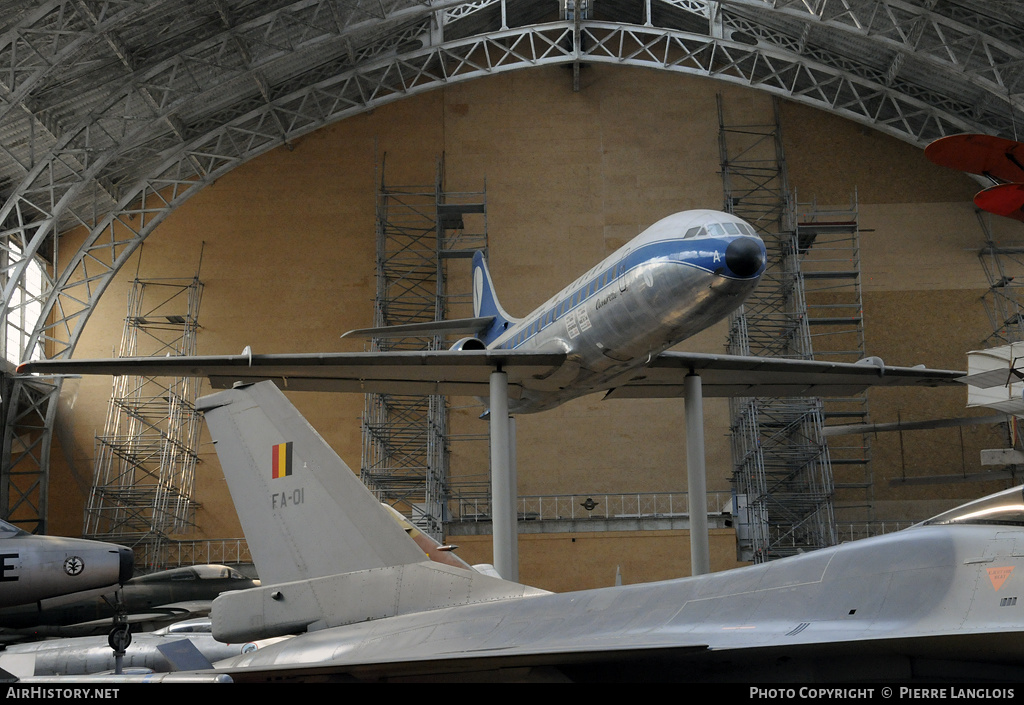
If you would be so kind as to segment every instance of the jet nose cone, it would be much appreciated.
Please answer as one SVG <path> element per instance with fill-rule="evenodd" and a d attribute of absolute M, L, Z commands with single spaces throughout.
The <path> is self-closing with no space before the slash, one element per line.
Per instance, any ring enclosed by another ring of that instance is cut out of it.
<path fill-rule="evenodd" d="M 119 557 L 119 583 L 122 585 L 133 577 L 134 560 L 134 556 L 133 552 L 130 548 L 119 546 L 117 550 Z"/>
<path fill-rule="evenodd" d="M 738 237 L 727 246 L 725 255 L 726 265 L 731 272 L 738 277 L 747 278 L 759 273 L 765 264 L 766 256 L 763 242 L 753 237 Z"/>

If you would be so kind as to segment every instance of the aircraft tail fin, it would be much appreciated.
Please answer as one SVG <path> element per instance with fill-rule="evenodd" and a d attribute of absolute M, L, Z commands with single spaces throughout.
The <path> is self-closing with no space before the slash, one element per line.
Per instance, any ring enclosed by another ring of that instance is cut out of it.
<path fill-rule="evenodd" d="M 251 589 L 227 592 L 214 599 L 211 611 L 215 639 L 227 642 L 243 642 L 463 604 L 524 597 L 545 592 L 455 565 L 433 562 L 299 413 L 271 381 L 226 390 L 200 399 L 197 407 L 203 410 L 262 585 Z"/>
<path fill-rule="evenodd" d="M 487 264 L 482 251 L 477 251 L 473 258 L 473 294 L 474 316 L 479 318 L 486 317 L 493 317 L 493 322 L 479 334 L 480 339 L 487 345 L 502 334 L 507 328 L 519 320 L 510 316 L 502 307 L 497 298 Z"/>
<path fill-rule="evenodd" d="M 414 563 L 424 560 L 424 554 L 391 517 L 344 462 L 301 415 L 274 384 L 265 382 L 220 392 L 200 399 L 198 406 L 205 415 L 228 486 L 263 586 L 342 573 Z"/>

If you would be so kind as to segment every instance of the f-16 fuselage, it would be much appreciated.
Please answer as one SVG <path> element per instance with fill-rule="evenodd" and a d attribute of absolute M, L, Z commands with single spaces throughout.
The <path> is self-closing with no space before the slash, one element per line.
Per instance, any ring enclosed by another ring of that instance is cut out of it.
<path fill-rule="evenodd" d="M 314 663 L 325 672 L 347 672 L 373 679 L 374 668 L 412 676 L 476 670 L 469 662 L 476 659 L 481 671 L 516 665 L 550 666 L 571 679 L 792 681 L 1006 679 L 1023 676 L 1024 621 L 1021 582 L 1024 508 L 1019 487 L 963 507 L 905 531 L 844 544 L 766 564 L 666 582 L 479 602 L 324 629 L 222 664 L 238 677 Z M 524 678 L 544 677 L 543 669 L 523 674 Z"/>

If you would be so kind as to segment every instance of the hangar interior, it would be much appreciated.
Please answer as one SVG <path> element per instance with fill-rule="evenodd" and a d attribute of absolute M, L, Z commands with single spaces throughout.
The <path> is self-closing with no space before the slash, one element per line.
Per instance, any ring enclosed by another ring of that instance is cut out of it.
<path fill-rule="evenodd" d="M 678 210 L 724 207 L 722 125 L 778 127 L 790 202 L 825 212 L 856 213 L 865 354 L 898 365 L 965 370 L 966 352 L 1013 338 L 1018 314 L 992 321 L 992 297 L 1010 293 L 1014 271 L 1001 269 L 1002 292 L 981 254 L 988 243 L 1011 253 L 1023 235 L 1020 222 L 977 215 L 972 200 L 980 185 L 968 176 L 929 164 L 921 148 L 948 133 L 981 132 L 1015 139 L 1024 101 L 1024 9 L 1020 2 L 858 0 L 803 2 L 669 0 L 564 2 L 553 0 L 452 2 L 229 0 L 205 4 L 38 0 L 6 7 L 0 105 L 0 187 L 6 262 L 3 516 L 27 529 L 81 536 L 97 445 L 111 397 L 110 379 L 26 380 L 11 374 L 15 361 L 35 357 L 106 357 L 116 355 L 134 282 L 199 278 L 203 296 L 194 343 L 197 353 L 361 351 L 364 341 L 338 338 L 345 331 L 373 324 L 375 315 L 377 207 L 381 185 L 434 187 L 442 162 L 445 193 L 485 193 L 488 262 L 504 308 L 522 316 L 655 221 Z M 603 400 L 596 395 L 518 419 L 519 493 L 526 503 L 566 497 L 575 512 L 587 498 L 678 496 L 685 505 L 683 399 Z M 1011 445 L 1004 423 L 870 434 L 871 477 L 851 494 L 834 493 L 836 520 L 853 534 L 924 518 L 1014 483 L 1012 471 L 963 482 L 982 473 L 980 450 Z M 520 521 L 521 582 L 557 591 L 607 585 L 678 577 L 690 573 L 688 531 L 671 517 L 592 519 L 603 514 L 585 509 L 570 522 Z M 451 503 L 479 492 L 489 468 L 483 405 L 473 398 L 449 398 Z M 194 483 L 194 526 L 174 539 L 213 543 L 242 536 L 210 439 L 201 432 Z M 302 392 L 289 397 L 355 472 L 363 454 L 363 396 Z M 881 424 L 987 414 L 965 408 L 965 389 L 893 389 L 869 392 L 870 421 Z M 705 399 L 708 488 L 727 505 L 732 494 L 734 417 L 726 400 Z M 489 529 L 455 510 L 445 529 L 470 563 L 490 561 Z M 724 516 L 712 531 L 712 569 L 738 565 L 736 527 Z M 728 320 L 681 344 L 687 350 L 723 352 L 730 337 Z M 448 262 L 451 288 L 466 290 L 468 260 Z"/>

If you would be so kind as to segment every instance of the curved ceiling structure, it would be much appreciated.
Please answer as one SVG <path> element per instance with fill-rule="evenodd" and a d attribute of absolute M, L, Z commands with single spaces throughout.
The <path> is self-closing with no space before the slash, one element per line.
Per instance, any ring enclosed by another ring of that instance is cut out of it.
<path fill-rule="evenodd" d="M 0 7 L 0 230 L 7 248 L 3 297 L 7 314 L 30 257 L 39 255 L 59 265 L 31 341 L 48 340 L 52 356 L 70 355 L 88 316 L 112 276 L 141 242 L 174 208 L 225 172 L 302 134 L 390 101 L 479 76 L 546 65 L 608 63 L 693 74 L 752 87 L 852 119 L 919 146 L 953 132 L 982 132 L 1013 138 L 1024 121 L 1024 1 L 1015 0 L 570 0 L 567 12 L 564 0 L 214 0 L 198 3 L 187 0 L 7 0 Z M 88 232 L 83 247 L 55 258 L 59 235 L 74 227 Z"/>
<path fill-rule="evenodd" d="M 935 0 L 661 0 L 581 2 L 581 13 L 566 12 L 559 0 L 498 0 L 411 2 L 407 0 L 222 0 L 199 4 L 186 0 L 53 0 L 5 8 L 0 79 L 0 187 L 3 234 L 21 254 L 11 256 L 4 293 L 7 302 L 24 271 L 24 258 L 47 251 L 54 235 L 74 226 L 90 230 L 81 250 L 63 254 L 52 292 L 44 307 L 52 328 L 34 332 L 56 344 L 54 356 L 69 355 L 92 307 L 111 276 L 152 229 L 181 202 L 226 171 L 293 138 L 385 102 L 484 75 L 550 64 L 614 63 L 688 73 L 746 85 L 839 114 L 920 146 L 945 134 L 973 131 L 1012 137 L 1024 111 L 1024 3 Z"/>

